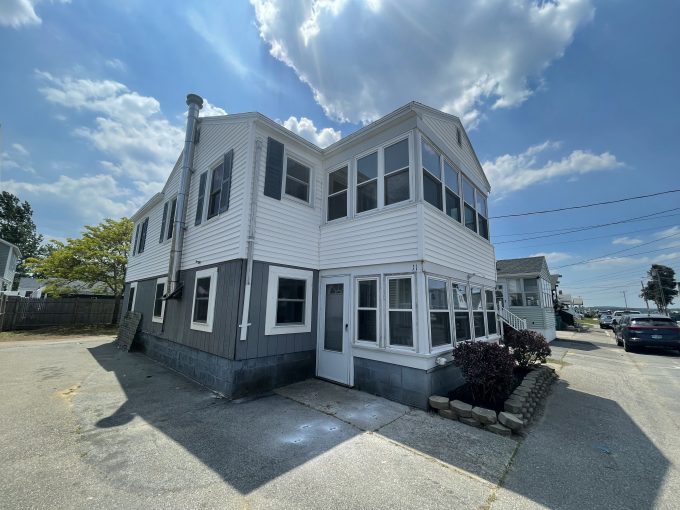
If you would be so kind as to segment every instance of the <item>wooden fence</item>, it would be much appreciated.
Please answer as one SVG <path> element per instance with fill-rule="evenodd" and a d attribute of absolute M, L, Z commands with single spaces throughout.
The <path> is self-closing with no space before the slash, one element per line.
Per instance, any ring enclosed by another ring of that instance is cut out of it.
<path fill-rule="evenodd" d="M 84 297 L 52 298 L 26 298 L 15 296 L 0 296 L 0 331 L 31 329 L 53 326 L 109 324 L 113 321 L 115 299 Z"/>

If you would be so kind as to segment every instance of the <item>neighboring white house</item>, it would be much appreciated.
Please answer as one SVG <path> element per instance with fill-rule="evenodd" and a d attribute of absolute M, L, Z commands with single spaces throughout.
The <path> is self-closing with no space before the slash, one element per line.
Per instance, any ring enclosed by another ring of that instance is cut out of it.
<path fill-rule="evenodd" d="M 553 304 L 552 281 L 545 256 L 533 257 L 503 260 L 497 260 L 497 297 L 502 300 L 504 307 L 514 314 L 526 320 L 527 329 L 542 333 L 549 342 L 556 338 L 555 310 Z"/>
<path fill-rule="evenodd" d="M 258 112 L 196 119 L 202 99 L 190 94 L 186 146 L 162 190 L 132 216 L 135 226 L 126 278 L 124 307 L 143 313 L 138 342 L 148 355 L 233 398 L 313 376 L 372 392 L 409 404 L 425 408 L 428 395 L 453 387 L 461 375 L 450 363 L 454 343 L 461 340 L 497 341 L 499 337 L 495 299 L 496 265 L 494 248 L 489 241 L 487 198 L 491 188 L 459 119 L 415 102 L 408 104 L 322 150 Z"/>
<path fill-rule="evenodd" d="M 17 265 L 21 257 L 21 253 L 18 247 L 0 238 L 0 291 L 11 291 Z"/>

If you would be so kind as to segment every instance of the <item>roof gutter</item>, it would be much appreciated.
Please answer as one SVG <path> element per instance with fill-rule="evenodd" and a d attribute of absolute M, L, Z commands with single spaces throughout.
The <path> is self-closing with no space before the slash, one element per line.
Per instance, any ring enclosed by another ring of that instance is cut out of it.
<path fill-rule="evenodd" d="M 168 287 L 167 296 L 174 295 L 178 289 L 186 220 L 186 214 L 195 146 L 196 128 L 198 121 L 199 111 L 203 105 L 203 100 L 200 96 L 188 93 L 186 101 L 188 108 L 185 141 L 183 150 L 179 185 L 170 254 L 168 276 Z"/>

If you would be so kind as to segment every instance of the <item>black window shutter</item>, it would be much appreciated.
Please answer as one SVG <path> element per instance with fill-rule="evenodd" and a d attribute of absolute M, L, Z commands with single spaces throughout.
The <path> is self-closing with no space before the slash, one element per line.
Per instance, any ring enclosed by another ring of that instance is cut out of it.
<path fill-rule="evenodd" d="M 147 217 L 142 224 L 139 243 L 138 252 L 141 253 L 144 251 L 149 219 Z"/>
<path fill-rule="evenodd" d="M 140 224 L 137 224 L 135 234 L 134 244 L 133 251 L 133 256 L 136 252 L 137 254 L 137 249 L 139 238 L 140 228 Z"/>
<path fill-rule="evenodd" d="M 167 201 L 164 205 L 162 219 L 161 227 L 160 232 L 159 243 L 162 243 L 164 240 L 164 236 L 167 218 L 168 209 L 168 205 Z"/>
<path fill-rule="evenodd" d="M 221 189 L 220 205 L 219 212 L 221 213 L 229 209 L 232 174 L 234 152 L 233 149 L 224 154 L 223 175 Z"/>
<path fill-rule="evenodd" d="M 264 195 L 280 200 L 281 196 L 284 148 L 283 144 L 271 138 L 268 138 L 267 146 L 266 167 L 264 187 Z"/>
<path fill-rule="evenodd" d="M 195 221 L 195 225 L 199 225 L 202 221 L 204 202 L 206 184 L 207 176 L 207 171 L 200 175 L 199 188 L 196 213 Z"/>

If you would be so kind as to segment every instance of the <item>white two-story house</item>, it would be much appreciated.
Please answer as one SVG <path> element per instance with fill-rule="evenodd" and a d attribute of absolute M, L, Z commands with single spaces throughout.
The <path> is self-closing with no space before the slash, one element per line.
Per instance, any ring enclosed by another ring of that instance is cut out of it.
<path fill-rule="evenodd" d="M 143 314 L 137 342 L 148 355 L 232 398 L 315 376 L 424 408 L 430 394 L 455 387 L 462 379 L 451 363 L 451 351 L 458 340 L 495 341 L 500 337 L 495 300 L 496 259 L 489 237 L 487 202 L 490 186 L 459 119 L 418 103 L 410 103 L 322 150 L 257 112 L 200 118 L 201 97 L 188 95 L 187 142 L 163 189 L 134 214 L 135 230 L 126 278 L 124 308 Z"/>

